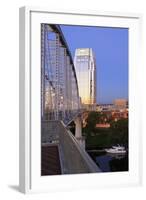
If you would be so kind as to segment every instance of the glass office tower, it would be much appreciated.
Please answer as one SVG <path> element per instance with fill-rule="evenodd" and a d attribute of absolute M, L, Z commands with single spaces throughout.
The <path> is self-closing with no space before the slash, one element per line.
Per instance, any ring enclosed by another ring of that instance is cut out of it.
<path fill-rule="evenodd" d="M 79 48 L 78 50 L 77 48 L 75 52 L 74 63 L 76 71 L 77 78 L 79 90 L 79 95 L 81 99 L 81 102 L 83 107 L 94 108 L 94 107 L 96 103 L 96 68 L 95 57 L 92 49 L 90 48 Z"/>

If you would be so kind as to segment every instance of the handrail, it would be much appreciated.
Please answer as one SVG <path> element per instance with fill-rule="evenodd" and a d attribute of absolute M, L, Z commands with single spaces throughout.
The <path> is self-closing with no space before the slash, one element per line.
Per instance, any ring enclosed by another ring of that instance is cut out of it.
<path fill-rule="evenodd" d="M 70 132 L 70 135 L 72 139 L 73 139 L 76 144 L 76 146 L 78 149 L 80 153 L 83 157 L 87 163 L 88 166 L 90 170 L 90 172 L 101 172 L 101 171 L 97 166 L 94 161 L 93 161 L 85 150 L 81 147 L 76 139 L 70 131 L 67 132 Z"/>
<path fill-rule="evenodd" d="M 75 147 L 77 151 L 79 155 L 80 153 L 80 159 L 82 159 L 82 164 L 86 167 L 84 168 L 87 168 L 82 171 L 86 173 L 87 171 L 88 173 L 91 172 L 89 173 L 101 172 L 101 171 L 95 163 L 90 157 L 86 151 L 80 146 L 77 140 L 71 132 L 72 131 L 67 130 L 63 122 L 64 121 L 60 121 L 61 124 L 63 129 L 64 129 L 64 133 L 66 134 L 66 138 L 67 136 L 72 142 L 75 146 Z M 61 137 L 61 133 L 60 131 L 60 135 Z"/>

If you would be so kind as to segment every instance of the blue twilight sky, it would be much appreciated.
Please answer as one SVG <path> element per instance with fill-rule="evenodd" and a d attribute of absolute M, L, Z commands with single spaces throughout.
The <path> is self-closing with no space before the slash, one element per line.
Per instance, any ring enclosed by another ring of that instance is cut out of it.
<path fill-rule="evenodd" d="M 97 103 L 112 103 L 114 99 L 119 98 L 124 98 L 128 99 L 128 29 L 124 28 L 119 28 L 97 27 L 77 26 L 65 25 L 60 25 L 62 30 L 65 38 L 67 42 L 73 58 L 74 57 L 75 49 L 78 48 L 92 48 L 95 54 L 96 60 L 96 65 L 97 71 L 96 78 L 97 76 L 97 81 L 96 85 L 97 95 L 96 99 Z"/>

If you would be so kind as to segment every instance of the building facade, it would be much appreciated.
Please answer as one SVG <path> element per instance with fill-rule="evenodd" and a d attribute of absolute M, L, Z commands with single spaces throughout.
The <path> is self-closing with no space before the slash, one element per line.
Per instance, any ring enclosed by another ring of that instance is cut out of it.
<path fill-rule="evenodd" d="M 114 108 L 117 109 L 126 109 L 128 107 L 128 103 L 127 99 L 115 99 L 113 103 L 114 104 Z"/>
<path fill-rule="evenodd" d="M 94 108 L 96 104 L 96 68 L 95 57 L 92 49 L 90 48 L 78 48 L 80 49 L 76 49 L 75 53 L 74 62 L 77 78 L 79 91 L 79 95 L 81 99 L 81 103 L 83 107 L 86 106 L 84 107 Z"/>

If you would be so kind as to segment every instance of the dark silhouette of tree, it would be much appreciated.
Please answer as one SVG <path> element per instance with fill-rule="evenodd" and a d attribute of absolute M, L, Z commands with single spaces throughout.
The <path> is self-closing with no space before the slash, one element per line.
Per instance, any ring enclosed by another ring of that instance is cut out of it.
<path fill-rule="evenodd" d="M 96 124 L 99 122 L 100 118 L 100 114 L 97 112 L 94 111 L 90 112 L 86 121 L 87 125 L 86 123 L 86 126 L 83 131 L 86 133 L 86 136 L 95 132 L 96 132 Z"/>
<path fill-rule="evenodd" d="M 117 134 L 118 138 L 119 138 L 119 142 L 121 141 L 123 143 L 128 145 L 128 119 L 121 119 L 119 120 L 115 122 L 115 121 L 111 123 L 111 129 L 113 133 Z"/>

